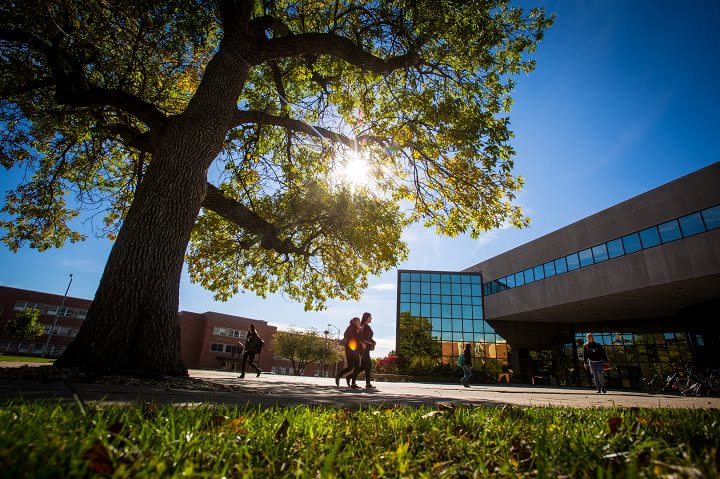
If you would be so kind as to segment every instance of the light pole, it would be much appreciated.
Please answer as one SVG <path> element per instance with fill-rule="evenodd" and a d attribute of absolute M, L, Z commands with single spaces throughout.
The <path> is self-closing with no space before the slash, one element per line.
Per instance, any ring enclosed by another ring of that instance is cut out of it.
<path fill-rule="evenodd" d="M 331 324 L 328 324 L 328 328 L 334 328 L 337 332 L 337 340 L 339 344 L 340 338 L 340 329 L 335 326 Z M 338 362 L 336 359 L 335 364 L 335 373 L 334 377 L 336 377 L 337 376 L 337 372 Z M 326 335 L 328 332 L 330 331 L 326 331 Z"/>
<path fill-rule="evenodd" d="M 69 282 L 59 308 L 58 309 L 54 320 L 51 328 L 48 332 L 48 337 L 45 345 L 43 349 L 41 357 L 44 358 L 52 335 L 57 323 L 60 314 L 62 309 L 63 309 L 66 298 L 73 280 L 73 275 L 71 272 Z"/>
<path fill-rule="evenodd" d="M 323 360 L 323 377 L 327 377 L 327 365 L 326 358 L 327 344 L 327 340 L 329 332 L 330 331 L 326 330 L 324 332 L 325 339 L 324 339 Z"/>

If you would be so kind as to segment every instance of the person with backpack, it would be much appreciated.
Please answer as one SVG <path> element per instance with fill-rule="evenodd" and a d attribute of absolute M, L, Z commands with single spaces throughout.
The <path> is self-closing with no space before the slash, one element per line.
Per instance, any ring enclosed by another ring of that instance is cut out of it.
<path fill-rule="evenodd" d="M 360 372 L 364 371 L 366 384 L 365 389 L 375 389 L 375 386 L 371 384 L 370 379 L 371 374 L 372 362 L 370 355 L 370 351 L 374 350 L 376 342 L 373 338 L 374 333 L 370 325 L 372 321 L 372 314 L 366 311 L 362 316 L 360 323 L 360 339 L 363 346 L 361 350 L 360 361 L 360 367 L 353 372 L 351 382 L 352 386 L 356 384 L 357 377 Z"/>
<path fill-rule="evenodd" d="M 472 347 L 470 343 L 466 343 L 464 349 L 464 350 L 458 358 L 458 362 L 459 362 L 462 368 L 464 374 L 461 382 L 466 388 L 470 388 L 469 381 L 472 375 Z"/>
<path fill-rule="evenodd" d="M 261 369 L 254 363 L 255 355 L 260 353 L 265 342 L 260 337 L 257 332 L 254 324 L 250 324 L 250 329 L 247 335 L 243 356 L 241 373 L 240 378 L 244 378 L 246 367 L 249 359 L 249 365 L 256 370 L 258 378 L 261 373 Z"/>
<path fill-rule="evenodd" d="M 348 366 L 336 374 L 335 380 L 336 386 L 339 386 L 340 378 L 351 372 L 353 373 L 346 377 L 347 385 L 354 389 L 360 388 L 355 384 L 351 384 L 351 376 L 354 375 L 356 376 L 360 369 L 360 360 L 362 353 L 363 344 L 361 340 L 360 332 L 361 326 L 359 317 L 353 317 L 350 322 L 344 333 L 343 338 L 340 343 L 345 349 L 345 355 Z"/>

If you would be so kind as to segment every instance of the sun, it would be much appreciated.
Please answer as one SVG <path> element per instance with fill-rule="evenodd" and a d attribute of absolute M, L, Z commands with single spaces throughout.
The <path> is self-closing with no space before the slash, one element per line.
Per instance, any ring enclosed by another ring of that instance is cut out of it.
<path fill-rule="evenodd" d="M 370 166 L 366 155 L 356 151 L 351 151 L 340 158 L 336 171 L 336 177 L 339 182 L 354 187 L 364 187 L 370 185 Z"/>

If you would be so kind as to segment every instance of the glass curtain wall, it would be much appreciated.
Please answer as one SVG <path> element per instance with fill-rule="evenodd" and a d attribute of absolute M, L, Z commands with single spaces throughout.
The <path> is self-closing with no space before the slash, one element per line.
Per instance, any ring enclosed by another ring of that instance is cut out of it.
<path fill-rule="evenodd" d="M 397 352 L 403 359 L 408 372 L 419 374 L 428 373 L 449 367 L 454 368 L 458 357 L 466 343 L 471 343 L 473 351 L 473 368 L 481 381 L 497 381 L 500 376 L 508 371 L 509 348 L 507 344 L 483 318 L 482 293 L 482 279 L 479 273 L 416 271 L 398 270 Z"/>
<path fill-rule="evenodd" d="M 656 332 L 614 332 L 578 331 L 575 335 L 578 357 L 579 369 L 586 372 L 581 375 L 581 385 L 588 386 L 591 380 L 587 371 L 583 366 L 583 345 L 585 341 L 585 335 L 589 332 L 593 334 L 595 341 L 603 345 L 611 365 L 608 378 L 611 387 L 627 389 L 640 387 L 640 378 L 644 376 L 651 376 L 657 373 L 664 375 L 672 373 L 673 368 L 684 369 L 686 365 L 693 363 L 692 347 L 687 333 L 678 331 Z"/>

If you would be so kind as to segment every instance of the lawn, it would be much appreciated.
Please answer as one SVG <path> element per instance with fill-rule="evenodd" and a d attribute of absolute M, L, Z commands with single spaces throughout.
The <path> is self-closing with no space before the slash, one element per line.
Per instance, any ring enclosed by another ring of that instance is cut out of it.
<path fill-rule="evenodd" d="M 5 362 L 27 362 L 42 363 L 46 363 L 50 364 L 54 362 L 54 359 L 48 358 L 42 358 L 26 356 L 10 355 L 0 355 L 0 363 Z"/>
<path fill-rule="evenodd" d="M 249 408 L 159 406 L 153 403 L 130 406 L 85 406 L 81 404 L 12 401 L 0 404 L 0 463 L 4 477 L 97 477 L 358 478 L 503 477 L 536 478 L 553 477 L 592 478 L 629 477 L 698 478 L 719 476 L 720 411 L 709 409 L 575 409 L 548 407 L 468 407 L 363 409 L 353 410 L 326 408 Z"/>

